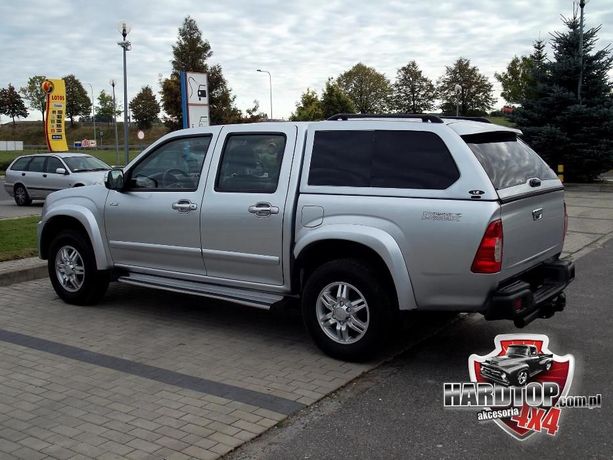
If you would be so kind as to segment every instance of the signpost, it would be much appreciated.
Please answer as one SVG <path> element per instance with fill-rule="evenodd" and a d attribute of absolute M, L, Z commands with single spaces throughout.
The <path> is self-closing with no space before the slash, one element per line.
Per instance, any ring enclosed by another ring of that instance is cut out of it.
<path fill-rule="evenodd" d="M 49 152 L 63 152 L 68 151 L 64 125 L 66 106 L 66 99 L 65 82 L 61 79 L 47 79 L 40 86 L 46 94 L 45 138 Z"/>
<path fill-rule="evenodd" d="M 210 122 L 209 115 L 209 105 L 208 76 L 206 73 L 184 72 L 180 72 L 182 110 L 183 128 L 188 128 L 209 126 Z"/>

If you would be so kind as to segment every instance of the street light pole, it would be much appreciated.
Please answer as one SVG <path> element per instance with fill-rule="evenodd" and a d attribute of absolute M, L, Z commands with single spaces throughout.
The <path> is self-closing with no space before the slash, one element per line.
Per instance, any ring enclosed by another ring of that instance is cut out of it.
<path fill-rule="evenodd" d="M 119 158 L 118 137 L 118 133 L 116 117 L 116 108 L 115 89 L 115 85 L 116 83 L 114 79 L 110 79 L 110 83 L 112 87 L 113 109 L 113 117 L 115 136 L 116 163 L 116 165 L 119 165 Z"/>
<path fill-rule="evenodd" d="M 580 27 L 579 48 L 580 70 L 578 85 L 578 93 L 577 91 L 579 105 L 582 105 L 581 91 L 583 75 L 583 35 L 584 7 L 586 3 L 585 0 L 580 0 L 579 4 L 580 8 Z"/>
<path fill-rule="evenodd" d="M 267 73 L 269 77 L 270 98 L 270 118 L 272 121 L 273 117 L 273 105 L 272 86 L 272 80 L 271 73 L 268 71 L 260 69 L 257 69 L 257 72 Z"/>
<path fill-rule="evenodd" d="M 456 95 L 456 116 L 459 116 L 459 112 L 460 98 L 462 91 L 462 86 L 458 84 L 456 84 L 454 88 Z"/>
<path fill-rule="evenodd" d="M 92 99 L 92 110 L 93 120 L 94 136 L 94 140 L 97 144 L 96 129 L 95 110 L 95 103 L 93 87 L 91 83 L 89 83 L 90 89 L 91 89 Z"/>
<path fill-rule="evenodd" d="M 123 50 L 123 66 L 124 88 L 124 146 L 126 166 L 129 162 L 128 132 L 128 120 L 127 109 L 128 105 L 127 88 L 127 70 L 126 55 L 127 51 L 131 50 L 131 43 L 125 39 L 130 30 L 131 30 L 127 23 L 124 21 L 119 24 L 119 30 L 123 38 L 123 41 L 117 43 Z"/>

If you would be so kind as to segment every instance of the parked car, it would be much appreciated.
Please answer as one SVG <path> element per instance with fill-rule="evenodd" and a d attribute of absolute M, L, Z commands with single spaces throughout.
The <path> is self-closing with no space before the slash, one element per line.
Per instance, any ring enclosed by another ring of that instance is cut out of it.
<path fill-rule="evenodd" d="M 553 354 L 549 354 L 539 353 L 535 345 L 511 345 L 507 349 L 505 354 L 487 359 L 481 366 L 480 372 L 481 376 L 492 382 L 502 384 L 506 386 L 512 385 L 523 386 L 527 384 L 530 378 L 542 372 L 549 371 L 553 363 Z"/>
<path fill-rule="evenodd" d="M 273 122 L 185 129 L 166 135 L 146 149 L 123 170 L 109 171 L 106 186 L 66 190 L 54 193 L 47 199 L 38 229 L 40 257 L 48 260 L 49 276 L 58 296 L 72 304 L 93 304 L 102 297 L 110 280 L 213 298 L 268 309 L 289 299 L 301 299 L 304 322 L 318 346 L 334 357 L 363 360 L 389 332 L 397 312 L 415 309 L 483 313 L 487 319 L 511 319 L 520 327 L 537 318 L 547 318 L 564 307 L 564 289 L 574 277 L 574 263 L 560 259 L 566 226 L 563 184 L 541 158 L 518 137 L 519 131 L 479 120 L 446 118 L 429 115 L 378 116 L 343 115 L 323 122 Z"/>
<path fill-rule="evenodd" d="M 108 164 L 90 155 L 78 153 L 58 153 L 54 154 L 42 154 L 21 156 L 16 159 L 7 167 L 4 186 L 9 195 L 13 197 L 17 205 L 24 206 L 31 204 L 32 200 L 44 200 L 51 192 L 66 188 L 97 184 L 103 184 L 107 173 L 111 168 Z"/>

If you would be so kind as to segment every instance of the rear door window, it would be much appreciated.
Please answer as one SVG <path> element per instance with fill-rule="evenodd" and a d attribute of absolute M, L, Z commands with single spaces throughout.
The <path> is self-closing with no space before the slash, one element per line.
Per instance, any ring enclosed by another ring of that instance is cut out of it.
<path fill-rule="evenodd" d="M 319 131 L 315 133 L 308 183 L 312 185 L 421 189 L 446 189 L 459 178 L 459 171 L 448 149 L 440 137 L 433 133 L 422 131 L 399 131 L 387 130 L 355 131 Z"/>
<path fill-rule="evenodd" d="M 552 169 L 542 160 L 538 154 L 522 141 L 518 139 L 516 134 L 512 132 L 494 132 L 462 136 L 485 170 L 495 188 L 499 190 L 523 184 L 533 177 L 543 180 L 558 178 Z"/>
<path fill-rule="evenodd" d="M 33 157 L 31 161 L 28 166 L 28 171 L 33 172 L 44 172 L 44 168 L 46 159 L 46 157 L 42 156 L 38 157 Z"/>

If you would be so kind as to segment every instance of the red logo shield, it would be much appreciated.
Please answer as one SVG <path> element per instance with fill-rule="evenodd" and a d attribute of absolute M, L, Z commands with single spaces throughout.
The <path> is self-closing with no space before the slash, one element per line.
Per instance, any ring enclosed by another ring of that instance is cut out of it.
<path fill-rule="evenodd" d="M 541 334 L 503 334 L 495 337 L 495 350 L 484 356 L 472 354 L 468 361 L 470 380 L 475 383 L 489 383 L 510 387 L 521 387 L 533 382 L 552 382 L 558 385 L 560 392 L 553 400 L 553 404 L 549 407 L 531 408 L 524 402 L 521 406 L 517 406 L 522 415 L 517 417 L 502 418 L 494 420 L 504 431 L 519 440 L 524 440 L 536 433 L 542 431 L 552 435 L 558 430 L 549 429 L 554 418 L 557 427 L 560 411 L 556 406 L 560 396 L 567 396 L 570 389 L 574 372 L 574 357 L 569 354 L 562 356 L 556 355 L 549 350 L 549 337 Z M 489 407 L 493 410 L 508 409 L 499 407 Z"/>

